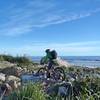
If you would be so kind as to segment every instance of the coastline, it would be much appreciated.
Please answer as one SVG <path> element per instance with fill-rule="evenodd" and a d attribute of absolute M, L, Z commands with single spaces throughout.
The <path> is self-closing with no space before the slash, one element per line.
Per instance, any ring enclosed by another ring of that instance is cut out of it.
<path fill-rule="evenodd" d="M 61 59 L 71 64 L 72 65 L 77 66 L 86 67 L 93 68 L 100 67 L 100 56 L 60 56 Z M 30 58 L 34 61 L 38 63 L 39 63 L 39 62 L 42 57 L 43 56 L 31 56 Z"/>
<path fill-rule="evenodd" d="M 44 88 L 41 88 L 42 91 L 46 89 L 47 90 L 59 85 L 60 89 L 62 86 L 62 84 L 64 84 L 63 86 L 65 89 L 65 85 L 66 83 L 67 87 L 70 82 L 70 86 L 75 87 L 77 89 L 79 89 L 80 86 L 84 89 L 89 89 L 88 92 L 89 90 L 92 94 L 91 90 L 92 88 L 94 92 L 95 90 L 94 95 L 96 92 L 97 96 L 99 92 L 98 87 L 99 89 L 100 79 L 100 67 L 98 68 L 89 68 L 85 67 L 73 66 L 67 67 L 58 65 L 58 66 L 63 68 L 64 70 L 65 79 L 63 80 L 55 80 L 52 78 L 49 79 L 45 77 L 45 75 L 44 73 L 41 78 L 41 75 L 42 74 L 37 73 L 40 68 L 43 67 L 38 63 L 37 63 L 33 60 L 34 61 L 29 61 L 32 60 L 24 57 L 13 57 L 5 56 L 5 58 L 9 57 L 9 59 L 2 59 L 0 66 L 4 69 L 1 69 L 0 71 L 1 75 L 0 73 L 1 86 L 5 84 L 4 83 L 8 84 L 11 88 L 13 88 L 9 83 L 13 81 L 13 82 L 17 84 L 13 84 L 17 87 L 14 89 L 17 89 L 16 94 L 20 92 L 18 91 L 21 91 L 20 93 L 22 93 L 22 91 L 19 89 L 21 88 L 23 89 L 23 84 L 27 84 L 30 82 L 32 82 L 32 83 L 33 85 L 28 86 L 32 88 L 34 84 L 35 88 L 39 88 L 41 86 L 37 87 L 36 86 L 36 85 L 39 81 L 43 87 Z M 88 93 L 85 92 L 85 93 L 79 96 L 81 97 Z M 26 91 L 29 92 L 30 94 L 30 88 Z M 71 90 L 75 93 L 76 93 L 76 90 Z M 83 90 L 78 90 L 82 93 L 83 93 Z M 24 88 L 27 88 L 27 85 L 25 85 L 25 87 Z M 8 99 L 10 95 L 10 93 L 9 92 Z M 46 96 L 48 93 L 49 92 L 46 92 Z M 78 96 L 78 94 L 74 94 L 77 96 Z M 96 86 L 95 89 L 93 86 Z M 38 95 L 40 92 L 37 92 Z M 23 91 L 23 95 L 24 93 L 25 91 Z M 74 96 L 72 95 L 72 97 L 76 97 Z M 43 100 L 45 99 L 41 99 L 39 100 Z M 11 92 L 15 93 L 14 91 Z M 16 61 L 18 63 L 15 63 Z M 91 85 L 92 83 L 94 85 Z M 91 89 L 90 86 L 92 86 Z M 51 91 L 54 92 L 54 90 Z M 33 94 L 32 94 L 32 95 L 36 96 Z M 19 99 L 21 100 L 23 98 Z M 7 61 L 4 60 L 9 60 Z M 9 61 L 10 61 L 11 62 L 7 62 Z M 6 64 L 6 69 L 5 67 Z M 66 87 L 66 89 L 65 92 L 67 89 Z M 11 59 L 12 57 L 12 61 Z M 14 60 L 15 62 L 13 62 Z M 9 68 L 8 66 L 9 64 Z M 37 83 L 35 84 L 33 83 Z M 85 85 L 86 83 L 86 87 Z M 78 85 L 79 87 L 77 87 Z M 40 91 L 40 89 L 38 90 Z M 13 94 L 12 96 L 14 96 Z M 47 100 L 46 98 L 45 100 Z M 53 100 L 55 100 L 54 98 Z M 42 94 L 43 96 L 43 93 Z"/>

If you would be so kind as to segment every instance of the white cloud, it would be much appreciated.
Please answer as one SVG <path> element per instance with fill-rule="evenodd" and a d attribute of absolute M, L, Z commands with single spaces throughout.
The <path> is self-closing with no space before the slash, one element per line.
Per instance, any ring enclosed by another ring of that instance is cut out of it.
<path fill-rule="evenodd" d="M 85 11 L 85 10 L 80 12 L 72 11 L 70 11 L 70 8 L 68 12 L 67 11 L 68 8 L 67 7 L 65 8 L 59 8 L 59 6 L 56 1 L 55 3 L 53 0 L 49 1 L 41 0 L 26 0 L 26 3 L 22 6 L 21 7 L 17 6 L 17 4 L 13 2 L 13 6 L 12 4 L 11 7 L 7 7 L 10 9 L 2 9 L 2 12 L 1 10 L 0 14 L 2 18 L 2 20 L 7 20 L 5 21 L 4 22 L 0 24 L 0 35 L 13 36 L 29 33 L 30 32 L 36 28 L 46 27 L 47 26 L 55 24 L 55 25 L 58 24 L 72 21 L 80 19 L 86 17 L 90 16 L 99 12 L 100 12 L 100 8 L 96 8 L 93 10 L 89 10 Z"/>

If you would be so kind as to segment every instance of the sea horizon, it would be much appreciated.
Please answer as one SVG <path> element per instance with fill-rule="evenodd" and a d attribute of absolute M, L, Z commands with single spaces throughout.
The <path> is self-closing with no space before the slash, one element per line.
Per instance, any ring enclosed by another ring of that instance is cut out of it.
<path fill-rule="evenodd" d="M 61 59 L 66 61 L 73 65 L 85 67 L 100 67 L 100 56 L 59 56 Z M 32 60 L 35 62 L 39 62 L 43 56 L 31 56 Z"/>

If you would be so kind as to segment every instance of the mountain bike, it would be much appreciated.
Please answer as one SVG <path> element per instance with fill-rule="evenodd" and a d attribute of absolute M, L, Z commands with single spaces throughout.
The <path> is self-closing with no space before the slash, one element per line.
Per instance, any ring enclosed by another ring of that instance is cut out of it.
<path fill-rule="evenodd" d="M 50 79 L 51 78 L 58 81 L 59 80 L 64 81 L 65 79 L 65 73 L 63 68 L 59 67 L 55 66 L 57 67 L 54 66 L 49 70 L 46 64 L 45 66 L 41 68 L 36 72 L 40 75 L 44 75 L 42 76 L 47 77 L 48 73 L 50 75 Z"/>

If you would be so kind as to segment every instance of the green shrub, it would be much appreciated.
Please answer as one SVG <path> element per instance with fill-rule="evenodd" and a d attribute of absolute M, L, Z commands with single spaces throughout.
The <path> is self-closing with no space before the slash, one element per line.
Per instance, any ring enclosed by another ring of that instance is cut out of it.
<path fill-rule="evenodd" d="M 33 61 L 28 58 L 23 56 L 22 57 L 16 56 L 18 57 L 14 57 L 10 55 L 0 55 L 0 61 L 7 61 L 11 63 L 17 63 L 18 66 L 29 66 L 30 64 L 33 65 L 34 64 Z"/>
<path fill-rule="evenodd" d="M 27 84 L 27 85 L 22 87 L 18 90 L 14 92 L 9 96 L 9 100 L 46 100 L 47 95 L 46 95 L 42 89 L 41 85 L 38 83 L 31 83 Z"/>

